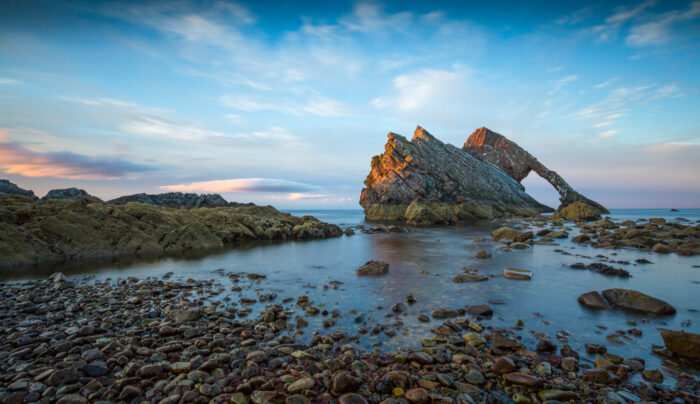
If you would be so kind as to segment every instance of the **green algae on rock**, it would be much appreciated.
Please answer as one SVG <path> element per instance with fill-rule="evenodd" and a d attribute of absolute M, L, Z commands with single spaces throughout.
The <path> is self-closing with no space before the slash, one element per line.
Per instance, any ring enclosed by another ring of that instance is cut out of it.
<path fill-rule="evenodd" d="M 213 250 L 252 240 L 306 240 L 340 236 L 342 232 L 338 226 L 322 222 L 310 216 L 298 218 L 269 206 L 244 205 L 240 206 L 189 208 L 165 207 L 133 202 L 120 205 L 105 203 L 94 197 L 82 197 L 67 200 L 49 199 L 37 202 L 32 199 L 15 195 L 0 195 L 0 268 L 18 268 L 44 264 L 60 264 L 85 260 L 96 260 Z"/>

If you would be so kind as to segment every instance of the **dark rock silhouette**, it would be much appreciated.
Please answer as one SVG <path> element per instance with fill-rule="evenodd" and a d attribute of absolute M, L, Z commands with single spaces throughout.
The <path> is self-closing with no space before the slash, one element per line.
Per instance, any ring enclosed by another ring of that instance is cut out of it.
<path fill-rule="evenodd" d="M 0 195 L 17 195 L 29 198 L 33 200 L 38 200 L 38 199 L 32 190 L 25 190 L 19 187 L 15 184 L 5 179 L 0 179 Z"/>
<path fill-rule="evenodd" d="M 58 189 L 50 190 L 41 200 L 54 199 L 75 199 L 81 197 L 93 197 L 83 189 L 73 188 L 68 188 L 64 189 Z"/>

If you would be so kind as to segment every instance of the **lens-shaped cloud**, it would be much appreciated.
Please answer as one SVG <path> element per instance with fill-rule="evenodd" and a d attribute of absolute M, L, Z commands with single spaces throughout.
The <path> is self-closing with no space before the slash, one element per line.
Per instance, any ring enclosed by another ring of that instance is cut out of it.
<path fill-rule="evenodd" d="M 317 186 L 300 182 L 281 179 L 259 178 L 240 178 L 236 179 L 225 179 L 174 185 L 161 186 L 160 188 L 166 190 L 184 192 L 258 192 L 281 193 L 302 193 L 318 191 L 322 188 Z"/>

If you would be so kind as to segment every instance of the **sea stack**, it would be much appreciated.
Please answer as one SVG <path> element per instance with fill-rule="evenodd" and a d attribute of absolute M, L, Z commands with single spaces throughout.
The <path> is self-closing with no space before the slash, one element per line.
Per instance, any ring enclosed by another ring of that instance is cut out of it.
<path fill-rule="evenodd" d="M 419 126 L 410 141 L 398 134 L 389 133 L 384 153 L 372 158 L 371 170 L 364 183 L 366 187 L 361 191 L 360 203 L 368 220 L 394 220 L 416 225 L 451 224 L 464 220 L 485 219 L 510 215 L 534 215 L 552 210 L 529 196 L 518 182 L 496 167 L 475 157 L 452 145 L 443 143 Z"/>
<path fill-rule="evenodd" d="M 519 183 L 533 171 L 550 183 L 560 195 L 560 205 L 557 210 L 557 214 L 568 220 L 592 220 L 599 219 L 602 213 L 609 213 L 607 209 L 600 204 L 587 198 L 576 191 L 559 175 L 542 164 L 532 155 L 515 143 L 504 136 L 485 127 L 477 128 L 469 137 L 461 149 L 478 159 L 494 165 Z"/>

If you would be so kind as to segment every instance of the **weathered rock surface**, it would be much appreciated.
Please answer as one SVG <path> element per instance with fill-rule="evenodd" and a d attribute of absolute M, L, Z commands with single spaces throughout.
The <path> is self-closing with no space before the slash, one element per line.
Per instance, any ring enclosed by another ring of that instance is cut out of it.
<path fill-rule="evenodd" d="M 41 200 L 54 199 L 75 199 L 81 197 L 88 197 L 95 198 L 82 189 L 74 188 L 67 188 L 63 189 L 58 189 L 50 190 Z"/>
<path fill-rule="evenodd" d="M 389 264 L 384 262 L 378 261 L 370 261 L 357 269 L 357 276 L 380 276 L 388 273 L 389 268 Z"/>
<path fill-rule="evenodd" d="M 608 302 L 613 306 L 629 310 L 660 315 L 670 315 L 676 313 L 676 309 L 665 301 L 658 299 L 635 290 L 614 288 L 603 291 L 603 295 Z"/>
<path fill-rule="evenodd" d="M 675 355 L 682 357 L 700 361 L 700 334 L 691 333 L 682 331 L 678 331 L 663 329 L 660 332 L 667 349 Z"/>
<path fill-rule="evenodd" d="M 38 199 L 32 190 L 25 190 L 19 187 L 15 184 L 5 179 L 0 179 L 0 195 L 17 195 L 29 198 L 33 200 L 38 200 Z"/>
<path fill-rule="evenodd" d="M 360 201 L 368 220 L 398 220 L 418 225 L 441 224 L 452 224 L 461 220 L 485 219 L 507 215 L 532 215 L 551 210 L 529 196 L 516 181 L 498 169 L 451 145 L 441 142 L 419 126 L 410 141 L 396 133 L 389 133 L 384 154 L 372 158 L 372 169 L 365 181 L 366 188 L 362 190 Z"/>
<path fill-rule="evenodd" d="M 585 197 L 576 191 L 559 175 L 542 164 L 537 159 L 514 142 L 501 135 L 486 128 L 482 127 L 473 131 L 461 149 L 481 160 L 493 164 L 519 183 L 533 171 L 550 183 L 560 195 L 560 205 L 558 209 L 566 220 L 593 220 L 600 217 L 600 213 L 609 213 L 602 205 Z M 568 206 L 578 202 L 588 206 L 585 217 L 578 217 L 577 214 L 581 214 L 580 209 L 562 210 Z"/>
<path fill-rule="evenodd" d="M 122 205 L 131 202 L 139 202 L 157 206 L 180 207 L 225 207 L 230 205 L 220 194 L 198 194 L 192 193 L 170 192 L 172 193 L 152 194 L 147 194 L 143 193 L 124 196 L 108 201 L 108 203 Z M 237 203 L 232 203 L 232 206 L 237 206 Z"/>
<path fill-rule="evenodd" d="M 274 240 L 313 239 L 340 236 L 343 231 L 337 226 L 321 222 L 309 215 L 299 218 L 278 211 L 272 207 L 250 206 L 184 209 L 155 206 L 143 203 L 111 204 L 84 197 L 68 200 L 51 199 L 37 202 L 27 198 L 14 195 L 0 195 L 0 268 L 23 267 L 41 264 L 53 264 L 84 260 L 95 260 L 119 257 L 135 257 L 217 249 L 250 240 Z"/>

